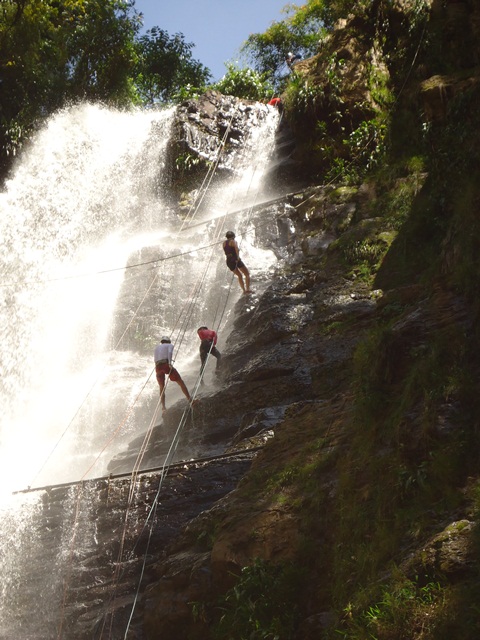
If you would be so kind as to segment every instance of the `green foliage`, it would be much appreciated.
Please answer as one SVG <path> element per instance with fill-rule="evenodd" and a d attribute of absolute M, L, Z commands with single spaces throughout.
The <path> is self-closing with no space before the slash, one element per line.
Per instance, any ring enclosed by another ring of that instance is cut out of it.
<path fill-rule="evenodd" d="M 329 21 L 330 10 L 328 6 L 332 3 L 321 0 L 308 0 L 306 4 L 300 6 L 288 5 L 284 10 L 287 15 L 284 21 L 274 22 L 263 34 L 251 34 L 243 46 L 242 50 L 253 63 L 255 69 L 270 78 L 277 90 L 286 69 L 285 60 L 290 50 L 307 58 L 316 53 L 319 40 L 325 29 L 324 25 Z"/>
<path fill-rule="evenodd" d="M 131 0 L 10 0 L 1 4 L 0 15 L 0 141 L 2 152 L 0 159 L 0 172 L 9 164 L 9 160 L 34 128 L 36 122 L 69 103 L 79 100 L 99 101 L 124 107 L 140 102 L 148 104 L 167 101 L 180 94 L 184 86 L 202 86 L 209 78 L 211 73 L 191 56 L 193 44 L 185 42 L 182 33 L 171 37 L 165 31 L 155 28 L 138 38 L 141 21 Z"/>
<path fill-rule="evenodd" d="M 356 165 L 352 162 L 343 158 L 335 157 L 331 161 L 325 175 L 326 182 L 331 183 L 337 183 L 349 185 L 355 185 L 361 182 L 360 174 Z"/>
<path fill-rule="evenodd" d="M 455 430 L 439 437 L 437 424 L 443 409 L 457 402 L 465 409 L 476 404 L 465 347 L 467 338 L 461 328 L 453 327 L 438 331 L 414 347 L 391 327 L 408 314 L 408 306 L 398 305 L 389 312 L 395 316 L 371 329 L 367 338 L 359 343 L 355 355 L 355 417 L 351 424 L 349 453 L 339 461 L 340 477 L 335 537 L 338 546 L 332 590 L 340 602 L 354 601 L 336 634 L 351 639 L 372 638 L 393 640 L 408 637 L 418 618 L 425 622 L 425 638 L 439 639 L 438 624 L 445 625 L 443 610 L 447 592 L 438 586 L 437 575 L 417 585 L 394 575 L 380 597 L 368 596 L 367 606 L 361 590 L 371 588 L 374 577 L 398 548 L 427 535 L 436 514 L 442 523 L 442 512 L 457 507 L 462 498 L 454 488 L 461 486 L 469 472 L 475 468 L 477 456 L 468 453 L 478 449 L 478 434 L 475 429 L 464 431 L 458 424 Z M 464 416 L 465 423 L 470 425 L 475 419 Z M 461 622 L 457 619 L 450 627 L 459 628 Z M 472 637 L 461 634 L 453 637 Z"/>
<path fill-rule="evenodd" d="M 253 564 L 244 568 L 236 585 L 222 597 L 219 605 L 222 615 L 213 630 L 213 637 L 217 640 L 276 640 L 293 640 L 297 613 L 295 604 L 297 592 L 302 580 L 302 574 L 297 567 L 289 564 L 276 565 L 257 558 Z"/>
<path fill-rule="evenodd" d="M 175 161 L 175 166 L 176 170 L 181 171 L 186 171 L 190 170 L 196 166 L 201 162 L 200 158 L 189 153 L 185 153 L 177 157 Z"/>
<path fill-rule="evenodd" d="M 479 190 L 480 145 L 476 133 L 480 127 L 480 113 L 475 107 L 480 97 L 480 88 L 475 83 L 469 91 L 459 92 L 449 103 L 449 109 L 441 127 L 431 127 L 428 132 L 426 143 L 432 146 L 432 153 L 427 168 L 430 172 L 432 195 L 436 214 L 432 221 L 441 231 L 441 241 L 443 245 L 444 269 L 447 258 L 449 263 L 449 273 L 452 283 L 468 296 L 469 300 L 478 301 L 478 283 L 480 275 L 479 263 L 477 259 L 480 247 L 480 233 L 478 212 Z"/>
<path fill-rule="evenodd" d="M 198 99 L 206 91 L 206 87 L 197 87 L 187 83 L 186 85 L 179 88 L 176 92 L 172 94 L 171 98 L 173 102 L 178 103 L 188 100 L 193 99 Z"/>
<path fill-rule="evenodd" d="M 327 182 L 341 183 L 349 185 L 361 184 L 362 179 L 377 166 L 385 154 L 386 148 L 385 139 L 387 132 L 387 127 L 380 120 L 363 120 L 358 127 L 350 133 L 348 138 L 343 140 L 343 153 L 348 157 L 334 157 L 331 161 L 325 177 Z"/>
<path fill-rule="evenodd" d="M 369 221 L 367 220 L 359 224 L 349 232 L 345 234 L 332 244 L 332 249 L 338 252 L 341 256 L 345 265 L 349 266 L 351 275 L 366 281 L 371 282 L 388 250 L 392 240 L 392 234 L 384 232 L 380 223 L 376 221 Z"/>
<path fill-rule="evenodd" d="M 184 87 L 203 86 L 211 76 L 210 71 L 199 62 L 193 59 L 191 51 L 194 46 L 194 43 L 186 43 L 182 34 L 169 35 L 165 30 L 155 27 L 138 39 L 137 44 L 138 61 L 135 71 L 135 82 L 142 100 L 146 104 L 169 101 L 173 96 L 178 99 L 180 93 L 188 91 Z"/>
<path fill-rule="evenodd" d="M 345 248 L 343 254 L 345 259 L 348 264 L 352 265 L 353 271 L 360 280 L 371 281 L 381 257 L 385 254 L 388 247 L 384 242 L 379 242 L 373 239 L 357 240 Z"/>
<path fill-rule="evenodd" d="M 290 114 L 294 114 L 295 119 L 304 121 L 315 120 L 320 107 L 324 106 L 326 102 L 326 98 L 324 90 L 321 86 L 297 75 L 294 75 L 291 80 L 284 94 L 284 103 L 286 108 Z"/>
<path fill-rule="evenodd" d="M 235 96 L 239 98 L 260 101 L 265 101 L 271 98 L 274 93 L 273 87 L 267 78 L 267 74 L 259 73 L 249 68 L 239 68 L 232 64 L 227 64 L 227 72 L 220 81 L 212 86 L 211 88 L 220 92 L 225 95 Z"/>
<path fill-rule="evenodd" d="M 300 468 L 294 463 L 287 466 L 281 469 L 278 473 L 274 474 L 269 478 L 267 486 L 269 490 L 281 489 L 289 486 L 293 484 L 298 477 L 300 473 Z"/>
<path fill-rule="evenodd" d="M 362 610 L 357 611 L 351 605 L 347 607 L 344 627 L 336 630 L 336 637 L 342 637 L 346 640 L 379 640 L 409 637 L 415 617 L 422 615 L 422 620 L 428 621 L 429 612 L 433 612 L 434 608 L 442 606 L 445 592 L 439 582 L 433 581 L 429 582 L 423 586 L 417 582 L 405 579 L 393 585 L 391 590 L 383 588 L 380 600 Z M 422 637 L 432 637 L 427 634 L 433 630 L 435 625 L 434 617 L 430 623 L 423 622 Z"/>
<path fill-rule="evenodd" d="M 346 77 L 345 71 L 346 61 L 333 52 L 323 61 L 321 77 L 305 76 L 293 73 L 283 95 L 287 119 L 299 138 L 309 135 L 312 161 L 316 162 L 319 171 L 324 172 L 324 179 L 328 182 L 338 182 L 351 185 L 360 183 L 368 173 L 374 169 L 385 155 L 388 130 L 388 119 L 386 107 L 389 101 L 387 90 L 382 97 L 384 105 L 375 110 L 372 104 L 366 104 L 345 100 L 344 96 Z M 373 66 L 370 70 L 372 74 L 371 83 L 373 84 Z"/>
<path fill-rule="evenodd" d="M 369 171 L 375 167 L 385 152 L 385 139 L 387 128 L 385 124 L 373 120 L 361 122 L 358 128 L 350 133 L 349 138 L 345 142 L 350 151 L 354 163 L 362 167 L 364 171 Z"/>
<path fill-rule="evenodd" d="M 132 98 L 131 73 L 136 57 L 133 42 L 139 27 L 138 21 L 130 13 L 132 4 L 123 0 L 90 0 L 90 2 L 55 2 L 51 1 L 52 7 L 59 6 L 59 23 L 55 25 L 60 41 L 57 45 L 65 47 L 66 56 L 65 65 L 61 71 L 66 77 L 66 89 L 68 98 L 84 98 L 92 100 L 104 100 L 124 105 L 129 104 Z"/>
<path fill-rule="evenodd" d="M 0 97 L 0 143 L 11 155 L 32 129 L 36 120 L 45 116 L 72 100 L 87 99 L 112 102 L 119 106 L 129 104 L 135 96 L 131 75 L 136 56 L 133 44 L 140 25 L 135 13 L 131 14 L 132 4 L 124 0 L 33 0 L 13 0 L 2 4 L 0 15 L 0 75 L 2 82 Z M 0 161 L 5 166 L 5 154 Z"/>
<path fill-rule="evenodd" d="M 354 358 L 355 375 L 357 390 L 358 409 L 363 408 L 360 414 L 362 422 L 373 424 L 380 417 L 383 425 L 383 433 L 387 436 L 387 426 L 393 430 L 389 434 L 397 433 L 398 422 L 402 423 L 404 414 L 415 405 L 417 420 L 417 436 L 422 436 L 421 425 L 423 424 L 427 436 L 432 419 L 437 413 L 439 406 L 457 397 L 460 389 L 469 389 L 471 385 L 469 381 L 471 375 L 466 367 L 465 336 L 461 328 L 454 327 L 440 331 L 430 338 L 408 348 L 399 346 L 397 341 L 401 339 L 392 331 L 391 326 L 394 321 L 402 319 L 409 312 L 409 307 L 397 305 L 394 316 L 380 322 L 357 347 Z M 395 394 L 390 393 L 394 385 L 396 390 Z M 386 420 L 386 415 L 390 415 L 390 420 Z"/>
<path fill-rule="evenodd" d="M 378 192 L 376 200 L 372 205 L 372 215 L 382 217 L 391 230 L 401 230 L 411 215 L 415 200 L 424 185 L 426 174 L 425 168 L 426 160 L 425 156 L 414 155 L 399 159 L 394 162 L 389 159 L 381 165 L 376 164 L 374 174 Z"/>
<path fill-rule="evenodd" d="M 184 153 L 179 155 L 175 159 L 175 180 L 185 187 L 191 183 L 193 188 L 199 171 L 207 170 L 209 163 L 205 159 L 190 153 Z M 191 207 L 191 201 L 187 198 L 184 202 L 185 206 Z"/>

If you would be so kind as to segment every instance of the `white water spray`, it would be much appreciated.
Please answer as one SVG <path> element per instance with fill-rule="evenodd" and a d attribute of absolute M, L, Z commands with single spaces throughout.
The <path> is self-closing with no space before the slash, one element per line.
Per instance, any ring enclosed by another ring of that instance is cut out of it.
<path fill-rule="evenodd" d="M 153 321 L 154 334 L 173 331 L 183 307 L 191 299 L 200 275 L 205 274 L 202 295 L 192 314 L 191 335 L 176 356 L 187 384 L 193 383 L 198 371 L 197 339 L 193 328 L 208 321 L 221 296 L 228 295 L 228 273 L 220 248 L 201 249 L 223 236 L 222 220 L 179 234 L 180 220 L 164 203 L 163 171 L 173 111 L 124 113 L 89 104 L 57 114 L 34 139 L 0 198 L 0 221 L 3 243 L 0 249 L 0 362 L 2 413 L 0 417 L 0 524 L 0 571 L 2 575 L 2 599 L 0 605 L 0 637 L 27 640 L 39 637 L 57 637 L 65 577 L 73 558 L 68 547 L 75 538 L 76 549 L 94 544 L 88 525 L 83 539 L 73 533 L 75 502 L 64 507 L 68 515 L 54 541 L 42 503 L 43 491 L 11 496 L 11 491 L 101 476 L 117 450 L 146 430 L 158 397 L 158 387 L 151 375 L 154 342 L 147 341 L 144 349 L 132 348 L 125 337 L 130 321 L 137 320 L 136 333 L 142 334 L 144 321 Z M 249 139 L 251 160 L 234 181 L 215 193 L 216 210 L 204 212 L 209 219 L 259 198 L 260 181 L 273 145 L 274 117 Z M 242 255 L 254 274 L 275 262 L 272 252 L 254 247 L 254 235 L 240 215 L 229 221 L 244 227 Z M 141 395 L 140 410 L 130 411 Z M 240 292 L 235 282 L 232 305 Z M 81 516 L 82 524 L 91 525 L 87 515 Z M 170 257 L 181 252 L 187 254 L 177 260 Z M 128 270 L 124 267 L 145 264 Z"/>
<path fill-rule="evenodd" d="M 117 450 L 108 448 L 100 464 L 95 458 L 122 422 L 131 403 L 151 373 L 151 344 L 146 357 L 114 343 L 113 312 L 125 283 L 124 267 L 132 254 L 141 260 L 143 247 L 158 247 L 161 256 L 189 250 L 212 239 L 201 228 L 183 240 L 174 234 L 181 227 L 177 216 L 163 203 L 163 170 L 173 111 L 126 113 L 86 104 L 57 114 L 36 137 L 0 197 L 0 222 L 3 241 L 0 253 L 2 279 L 0 283 L 0 363 L 2 411 L 0 422 L 1 449 L 0 464 L 3 492 L 103 475 L 107 461 Z M 160 327 L 172 328 L 183 303 L 190 295 L 206 254 L 201 252 L 160 268 L 166 297 L 159 305 Z M 221 211 L 238 208 L 239 198 L 256 192 L 273 141 L 261 130 L 253 132 L 249 144 L 257 155 L 254 163 L 247 164 L 238 179 L 217 196 L 216 202 Z M 131 288 L 143 291 L 144 282 L 155 277 L 152 267 L 132 273 Z M 154 378 L 144 396 L 143 403 L 151 413 L 158 392 Z M 122 428 L 123 441 L 146 428 L 129 419 Z M 206 277 L 211 284 L 216 277 L 220 257 L 218 250 Z M 259 267 L 272 261 L 272 255 L 254 252 Z M 130 317 L 141 302 L 141 295 L 131 302 Z M 242 254 L 248 255 L 248 240 L 243 243 Z M 197 352 L 195 343 L 185 356 Z M 259 142 L 268 140 L 260 153 Z"/>

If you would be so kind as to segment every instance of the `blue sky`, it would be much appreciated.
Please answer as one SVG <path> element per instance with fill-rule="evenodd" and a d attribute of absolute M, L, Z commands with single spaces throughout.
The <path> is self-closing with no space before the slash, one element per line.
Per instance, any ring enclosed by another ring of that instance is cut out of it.
<path fill-rule="evenodd" d="M 186 42 L 193 42 L 195 46 L 192 51 L 193 57 L 211 70 L 214 82 L 219 80 L 226 72 L 225 63 L 238 61 L 239 49 L 251 33 L 262 33 L 274 22 L 285 18 L 282 8 L 289 4 L 289 0 L 169 0 L 135 0 L 135 8 L 144 15 L 144 31 L 156 26 L 165 30 L 171 35 L 181 32 L 185 37 Z"/>

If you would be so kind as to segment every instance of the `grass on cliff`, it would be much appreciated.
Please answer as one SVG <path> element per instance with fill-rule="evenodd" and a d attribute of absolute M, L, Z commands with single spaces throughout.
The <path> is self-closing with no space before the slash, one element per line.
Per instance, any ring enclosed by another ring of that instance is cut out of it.
<path fill-rule="evenodd" d="M 257 557 L 253 563 L 243 569 L 237 584 L 222 597 L 217 604 L 220 614 L 218 620 L 214 626 L 212 635 L 214 640 L 224 640 L 228 638 L 249 638 L 253 640 L 269 640 L 293 637 L 298 620 L 298 607 L 295 602 L 297 592 L 305 577 L 304 572 L 297 565 L 290 563 L 269 563 Z"/>
<path fill-rule="evenodd" d="M 395 565 L 377 581 L 356 590 L 354 597 L 345 601 L 336 625 L 324 635 L 329 640 L 341 637 L 347 640 L 416 640 L 450 640 L 455 637 L 464 640 L 476 640 L 480 630 L 480 609 L 478 605 L 480 592 L 478 552 L 480 551 L 478 530 L 480 522 L 479 483 L 477 482 L 473 492 L 478 496 L 472 498 L 472 516 L 475 522 L 475 530 L 471 553 L 476 558 L 475 562 L 453 580 L 449 580 L 441 571 L 435 572 L 424 570 L 415 575 L 408 576 Z M 455 530 L 455 523 L 450 529 Z"/>
<path fill-rule="evenodd" d="M 256 467 L 239 490 L 247 504 L 268 505 L 294 513 L 300 528 L 292 562 L 307 571 L 304 585 L 292 594 L 283 633 L 274 631 L 281 640 L 293 638 L 291 611 L 300 618 L 314 611 L 333 611 L 335 620 L 324 633 L 326 639 L 342 637 L 349 640 L 449 640 L 453 637 L 474 640 L 479 636 L 480 518 L 480 406 L 477 380 L 480 351 L 475 319 L 478 312 L 474 293 L 478 260 L 473 258 L 478 240 L 476 215 L 480 198 L 476 172 L 445 187 L 444 173 L 434 173 L 424 181 L 424 160 L 413 159 L 404 179 L 395 176 L 388 192 L 381 195 L 387 227 L 398 227 L 397 244 L 381 256 L 380 276 L 389 287 L 419 282 L 419 294 L 404 302 L 385 305 L 357 350 L 353 368 L 355 415 L 339 425 L 316 407 L 305 407 L 297 414 L 287 416 L 284 433 L 279 433 L 269 450 L 276 453 L 268 465 Z M 410 575 L 401 567 L 405 559 L 455 519 L 466 515 L 477 525 L 471 544 L 476 548 L 476 560 L 464 566 L 462 576 L 450 576 L 439 564 L 429 566 L 420 574 Z M 370 278 L 379 264 L 371 227 L 359 245 L 353 235 L 338 244 L 353 268 L 365 261 Z M 471 316 L 462 323 L 442 316 L 444 303 L 461 296 Z M 432 326 L 425 334 L 414 323 L 421 295 Z M 267 575 L 274 575 L 274 565 L 268 562 L 263 586 L 268 589 Z M 413 332 L 403 334 L 401 328 L 411 318 Z M 264 634 L 250 637 L 271 638 L 268 622 Z M 238 596 L 246 588 L 240 579 Z M 239 612 L 238 602 L 228 615 Z M 401 200 L 405 193 L 410 207 Z M 342 325 L 336 326 L 336 335 L 342 331 Z M 459 255 L 456 246 L 465 248 Z"/>
<path fill-rule="evenodd" d="M 302 618 L 328 611 L 333 619 L 321 637 L 351 640 L 476 640 L 480 635 L 480 402 L 478 391 L 480 352 L 479 318 L 480 180 L 479 109 L 480 88 L 474 87 L 451 102 L 449 116 L 444 122 L 421 127 L 418 116 L 398 104 L 389 133 L 390 155 L 369 175 L 377 194 L 361 213 L 365 219 L 377 219 L 377 223 L 367 222 L 336 244 L 331 254 L 342 254 L 348 277 L 361 277 L 376 287 L 387 290 L 418 287 L 416 296 L 385 305 L 356 352 L 352 370 L 353 415 L 339 415 L 317 402 L 287 414 L 285 423 L 238 490 L 238 510 L 230 516 L 230 525 L 254 509 L 274 509 L 294 516 L 299 531 L 289 559 L 265 560 L 255 555 L 234 588 L 220 601 L 223 617 L 217 629 L 221 638 L 295 638 L 295 625 Z M 436 535 L 465 518 L 474 523 L 469 562 L 460 563 L 459 573 L 451 573 L 439 562 L 420 561 L 417 572 L 408 571 L 404 562 L 413 554 L 419 554 Z M 315 120 L 309 109 L 325 107 L 325 94 L 298 81 L 290 90 L 298 108 Z M 316 120 L 314 142 L 324 144 L 323 157 L 313 155 L 313 161 L 329 163 L 337 150 L 322 117 Z M 444 303 L 455 313 L 455 296 L 468 313 L 462 322 L 445 314 Z M 415 324 L 421 297 L 430 329 L 422 334 L 423 317 Z M 268 596 L 268 616 L 264 608 L 257 609 L 253 592 Z M 287 570 L 293 566 L 303 569 L 302 580 L 295 581 Z M 243 631 L 220 634 L 223 622 Z M 337 321 L 334 328 L 336 339 L 346 327 Z M 256 554 L 262 545 L 251 539 Z"/>
<path fill-rule="evenodd" d="M 478 412 L 474 381 L 463 365 L 467 343 L 461 329 L 434 336 L 423 348 L 412 348 L 397 366 L 387 367 L 395 338 L 390 311 L 358 349 L 355 366 L 357 408 L 354 417 L 347 420 L 331 407 L 318 402 L 289 412 L 283 427 L 238 489 L 238 503 L 229 523 L 244 519 L 249 510 L 276 509 L 294 516 L 299 532 L 290 559 L 267 560 L 253 556 L 234 587 L 216 605 L 219 615 L 214 638 L 255 638 L 293 640 L 300 619 L 315 611 L 335 611 L 336 617 L 330 628 L 323 631 L 325 639 L 372 640 L 448 640 L 455 636 L 467 640 L 478 638 L 479 561 L 466 569 L 465 579 L 453 581 L 440 570 L 425 570 L 422 575 L 408 575 L 399 566 L 412 550 L 418 549 L 458 513 L 470 512 L 478 528 L 480 517 L 480 483 L 475 481 L 467 494 L 463 489 L 468 477 L 478 466 L 479 432 L 474 426 Z M 438 416 L 444 414 L 446 426 L 450 416 L 440 410 L 464 406 L 464 424 L 437 432 Z M 478 532 L 475 544 L 480 551 Z M 258 550 L 258 539 L 251 545 Z M 399 313 L 409 313 L 406 306 Z M 266 549 L 272 544 L 263 540 Z"/>
<path fill-rule="evenodd" d="M 478 365 L 480 350 L 476 319 L 478 315 L 478 208 L 480 201 L 477 146 L 471 141 L 460 149 L 458 142 L 465 139 L 465 125 L 474 118 L 464 106 L 471 104 L 472 96 L 459 98 L 452 106 L 452 118 L 436 131 L 436 157 L 426 160 L 430 176 L 399 220 L 399 233 L 380 270 L 375 284 L 386 288 L 422 283 L 423 307 L 431 321 L 429 331 L 421 333 L 422 321 L 416 325 L 412 315 L 410 332 L 403 336 L 400 328 L 412 312 L 418 313 L 418 303 L 387 305 L 366 340 L 358 347 L 355 363 L 356 395 L 356 416 L 350 427 L 349 454 L 338 462 L 340 475 L 335 536 L 337 543 L 332 585 L 338 623 L 327 638 L 394 640 L 420 638 L 424 640 L 473 639 L 479 637 L 479 519 L 480 405 L 478 395 Z M 407 556 L 450 522 L 466 513 L 477 527 L 469 544 L 475 546 L 474 562 L 465 563 L 460 576 L 450 574 L 441 564 L 430 566 L 421 577 L 407 575 L 397 567 Z M 454 319 L 455 309 L 467 310 L 463 322 Z M 395 201 L 391 189 L 381 199 Z"/>

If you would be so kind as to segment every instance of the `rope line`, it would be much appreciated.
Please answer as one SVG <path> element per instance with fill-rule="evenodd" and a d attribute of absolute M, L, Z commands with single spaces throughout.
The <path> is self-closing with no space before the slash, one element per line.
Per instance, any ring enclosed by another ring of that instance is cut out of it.
<path fill-rule="evenodd" d="M 233 110 L 223 137 L 217 150 L 216 158 L 213 164 L 209 169 L 203 182 L 200 188 L 200 193 L 202 193 L 202 188 L 207 180 L 208 174 L 211 168 L 211 175 L 197 205 L 195 200 L 194 203 L 195 207 L 194 209 L 192 219 L 198 211 L 203 200 L 211 183 L 218 166 L 222 151 L 223 151 L 232 125 L 234 114 Z M 187 221 L 191 211 L 192 212 L 193 204 L 180 228 L 180 233 L 184 228 L 184 226 Z"/>
<path fill-rule="evenodd" d="M 174 455 L 178 446 L 180 435 L 186 421 L 186 416 L 191 408 L 191 404 L 188 410 L 187 408 L 183 414 L 166 456 L 164 464 L 161 472 L 159 484 L 155 497 L 144 525 L 145 528 L 151 517 L 154 519 L 156 515 L 158 500 L 163 483 L 164 478 L 165 478 Z M 150 544 L 153 528 L 153 524 L 149 532 L 149 536 L 146 549 L 144 556 L 141 572 L 133 604 L 126 629 L 124 638 L 127 638 L 127 636 L 134 612 L 141 586 L 142 581 L 144 574 L 148 549 Z M 220 153 L 218 153 L 215 167 L 209 180 L 193 213 L 192 218 L 193 219 L 206 194 L 207 190 L 209 187 L 218 163 Z M 220 327 L 228 302 L 228 298 L 234 277 L 233 273 L 226 299 L 218 325 Z M 129 503 L 131 498 L 133 498 L 133 484 L 137 477 L 134 466 L 134 472 L 131 477 L 131 483 L 129 495 Z M 180 345 L 182 344 L 185 337 L 186 327 L 186 321 L 184 318 L 184 325 L 180 331 L 181 338 L 180 341 Z M 194 299 L 198 296 L 201 286 L 205 280 L 206 269 L 197 289 Z M 186 313 L 186 317 L 190 317 L 192 312 L 193 303 L 192 301 L 189 308 Z M 182 224 L 181 231 L 184 228 L 186 223 L 190 216 L 190 211 Z M 205 371 L 206 366 L 203 366 L 200 372 L 199 379 L 202 379 Z M 137 266 L 143 266 L 147 264 L 151 264 L 158 261 L 151 261 L 148 263 L 143 263 L 140 265 L 131 265 L 130 268 Z M 194 390 L 194 394 L 193 398 L 195 398 L 200 382 L 198 381 Z M 421 44 L 421 40 L 420 39 L 420 43 L 412 63 L 412 68 L 416 58 Z M 247 226 L 252 213 L 252 208 L 247 216 Z M 373 136 L 365 143 L 365 147 L 373 140 Z M 211 347 L 206 359 L 205 364 L 206 365 L 210 356 Z M 136 459 L 140 463 L 143 458 L 144 452 L 142 452 L 141 458 Z M 298 207 L 309 199 L 308 198 L 295 207 Z M 215 320 L 218 310 L 218 306 L 215 315 Z M 10 285 L 0 285 L 1 286 L 12 286 Z M 122 550 L 123 548 L 123 538 L 122 540 Z M 112 269 L 111 272 L 118 269 Z M 203 188 L 204 181 L 201 188 Z M 204 223 L 202 221 L 199 225 Z M 113 621 L 113 615 L 112 617 L 112 623 Z M 158 410 L 158 405 L 157 406 L 157 412 Z"/>
<path fill-rule="evenodd" d="M 189 406 L 184 412 L 167 454 L 161 475 L 158 490 L 151 510 L 144 524 L 145 529 L 153 515 L 155 516 L 158 502 L 158 498 L 162 485 L 179 444 L 181 433 L 185 425 L 188 413 L 191 409 L 193 414 L 192 403 L 196 398 L 199 385 L 205 372 L 205 366 L 200 371 L 192 396 L 192 401 Z M 212 248 L 209 258 L 204 268 L 202 276 L 198 279 L 189 301 L 178 317 L 174 327 L 183 318 L 183 326 L 180 327 L 179 334 L 179 340 L 175 342 L 179 351 L 184 341 L 188 323 L 203 285 L 205 281 L 208 270 L 213 257 L 213 247 L 219 243 L 218 241 L 201 248 Z M 128 517 L 132 500 L 134 496 L 135 483 L 137 479 L 138 470 L 146 450 L 146 447 L 150 438 L 154 423 L 158 414 L 160 403 L 159 398 L 154 415 L 141 447 L 130 478 L 129 496 L 127 502 L 127 508 L 125 514 L 125 520 L 121 540 L 119 556 L 119 561 L 116 567 L 120 567 L 124 549 L 124 543 L 128 522 Z M 115 431 L 110 439 L 104 446 L 97 459 L 105 449 L 117 435 L 119 431 L 125 423 L 131 413 L 136 402 L 143 391 L 153 372 L 152 371 L 144 385 L 124 419 Z M 71 557 L 75 540 L 75 532 L 78 513 L 78 506 L 83 489 L 83 483 L 80 483 L 77 495 L 77 503 L 76 516 L 74 526 L 74 534 L 71 540 Z M 146 560 L 146 551 L 140 579 L 138 584 L 137 593 L 132 609 L 126 632 L 127 635 L 131 619 L 133 615 L 144 572 Z M 156 274 L 138 306 L 134 316 L 136 316 L 158 275 Z M 140 265 L 129 265 L 129 269 L 135 266 L 142 266 L 146 264 L 153 264 L 176 256 L 169 256 L 167 258 L 145 262 Z M 221 323 L 228 301 L 230 291 L 234 276 L 232 275 L 231 282 L 219 323 Z M 115 590 L 112 596 L 115 600 L 119 574 L 119 569 L 116 569 L 114 577 Z M 70 573 L 66 581 L 64 592 L 63 611 L 65 608 Z M 134 318 L 132 318 L 129 324 L 124 331 L 116 346 L 120 343 Z M 220 232 L 220 220 L 216 221 L 217 231 L 216 229 L 217 237 Z M 96 462 L 96 459 L 82 477 L 84 479 Z M 63 614 L 60 626 L 60 634 L 64 617 Z M 189 251 L 177 255 L 183 255 L 193 252 Z M 149 537 L 150 542 L 152 531 L 151 527 Z M 227 214 L 225 214 L 222 219 L 225 220 Z M 193 219 L 196 212 L 194 212 L 191 219 Z M 193 251 L 198 251 L 198 248 Z"/>
<path fill-rule="evenodd" d="M 144 554 L 138 583 L 125 631 L 124 638 L 126 640 L 137 604 L 141 586 L 146 566 L 147 556 L 151 541 L 153 530 L 153 522 L 156 515 L 160 493 L 163 486 L 163 482 L 167 475 L 175 452 L 177 448 L 181 432 L 186 422 L 186 418 L 190 409 L 186 409 L 183 414 L 176 431 L 169 449 L 166 455 L 163 467 L 160 474 L 159 483 L 155 496 L 142 529 L 142 533 L 152 517 L 152 524 L 149 529 L 149 533 Z"/>
<path fill-rule="evenodd" d="M 147 525 L 153 512 L 153 520 L 156 515 L 158 500 L 162 486 L 179 443 L 180 437 L 186 422 L 187 410 L 185 410 L 166 456 L 164 466 L 161 473 L 158 489 L 153 503 L 143 527 L 142 532 Z M 143 559 L 142 567 L 134 600 L 125 632 L 124 638 L 126 639 L 134 613 L 138 599 L 145 569 L 148 549 L 150 544 L 153 528 L 153 521 L 150 529 L 146 548 Z M 193 400 L 195 400 L 199 387 L 204 376 L 207 364 L 213 344 L 213 341 L 204 364 L 201 368 L 195 385 L 193 391 Z M 220 325 L 224 315 L 228 301 L 234 277 L 232 272 L 229 289 L 227 293 L 226 300 L 218 325 Z M 204 281 L 213 253 L 213 249 L 210 258 L 204 269 L 204 273 L 198 288 L 198 294 Z M 255 173 L 253 171 L 247 192 L 247 196 L 252 184 Z M 216 234 L 220 234 L 220 223 L 217 224 Z M 251 210 L 248 218 L 247 225 L 251 215 Z M 191 308 L 193 311 L 193 300 Z"/>
<path fill-rule="evenodd" d="M 0 288 L 11 287 L 21 285 L 33 285 L 44 284 L 91 277 L 121 271 L 126 271 L 140 267 L 158 263 L 185 256 L 211 247 L 222 242 L 217 240 L 216 242 L 186 251 L 137 263 L 92 272 L 39 280 L 16 281 L 11 283 L 0 283 Z M 235 215 L 243 211 L 247 211 L 253 206 L 251 206 L 228 212 L 224 214 L 184 227 L 183 231 L 187 231 L 199 226 L 223 219 L 227 216 L 231 215 Z M 293 192 L 280 197 L 253 205 L 254 209 L 258 207 L 267 206 L 294 196 L 302 192 Z M 330 181 L 327 186 L 332 183 Z"/>
<path fill-rule="evenodd" d="M 103 375 L 107 367 L 107 363 L 105 363 L 97 377 L 94 381 L 86 395 L 79 406 L 62 434 L 45 460 L 43 464 L 34 477 L 31 484 L 33 484 L 42 471 L 72 425 Z M 156 273 L 134 313 L 117 342 L 113 349 L 113 353 L 117 350 L 132 324 L 152 287 L 158 277 L 158 273 Z M 150 379 L 152 372 L 151 372 L 146 382 Z M 96 457 L 95 464 L 100 455 Z M 125 419 L 121 424 L 125 424 Z"/>
<path fill-rule="evenodd" d="M 212 249 L 209 258 L 203 269 L 203 273 L 194 286 L 194 290 L 186 309 L 180 314 L 176 324 L 183 318 L 183 322 L 179 332 L 179 340 L 174 341 L 180 350 L 185 337 L 189 320 L 193 312 L 197 300 L 207 275 L 209 266 L 213 256 L 213 248 L 217 243 L 211 245 Z M 186 422 L 187 409 L 183 414 L 174 436 L 165 460 L 161 475 L 161 480 L 156 497 L 152 505 L 155 514 L 161 487 L 179 443 L 181 433 Z M 128 525 L 128 515 L 134 495 L 134 485 L 137 475 L 136 473 L 132 473 L 130 483 L 130 488 L 123 533 L 123 538 L 126 534 L 126 530 Z M 141 571 L 136 594 L 127 626 L 126 632 L 127 634 L 136 605 L 136 603 L 143 578 L 147 551 L 145 551 L 144 560 Z M 146 435 L 135 464 L 134 470 L 139 467 L 144 454 L 151 434 L 151 430 Z M 115 600 L 120 573 L 120 568 L 116 573 L 114 579 L 115 589 L 109 601 Z M 139 535 L 136 540 L 138 541 L 149 522 L 152 513 L 151 509 Z M 118 561 L 116 567 L 121 567 L 124 546 L 122 543 L 119 553 Z M 196 398 L 198 387 L 198 382 L 192 393 L 192 401 L 189 407 L 193 412 L 192 404 Z M 153 524 L 150 530 L 147 545 L 147 550 L 150 543 L 153 528 Z M 113 621 L 113 616 L 110 622 L 110 634 Z M 136 548 L 136 544 L 130 555 L 131 558 Z"/>

